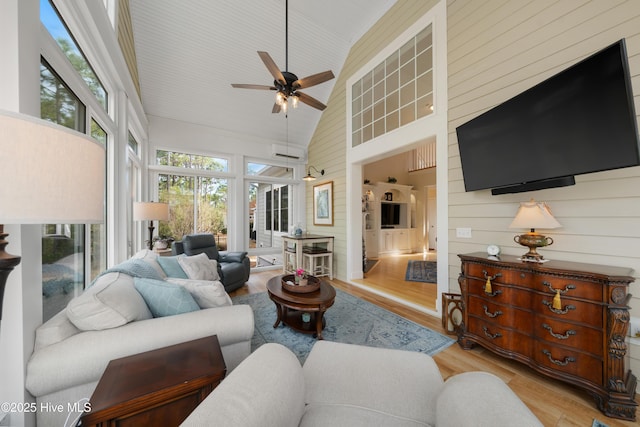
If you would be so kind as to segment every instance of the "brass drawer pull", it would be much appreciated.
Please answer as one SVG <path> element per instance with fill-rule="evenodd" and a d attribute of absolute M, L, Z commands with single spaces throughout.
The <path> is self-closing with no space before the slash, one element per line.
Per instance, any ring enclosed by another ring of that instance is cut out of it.
<path fill-rule="evenodd" d="M 488 317 L 493 318 L 503 314 L 502 311 L 498 310 L 494 313 L 490 313 L 488 310 L 488 307 L 485 305 L 483 305 L 484 312 Z"/>
<path fill-rule="evenodd" d="M 578 333 L 574 330 L 569 330 L 564 334 L 565 335 L 561 334 L 554 333 L 551 326 L 545 323 L 546 324 L 542 324 L 542 327 L 548 331 L 552 337 L 557 338 L 555 339 L 565 340 L 572 336 L 576 335 Z"/>
<path fill-rule="evenodd" d="M 488 273 L 486 270 L 482 270 L 485 279 L 493 280 L 492 281 L 499 277 L 502 277 L 502 273 L 496 273 L 495 275 L 491 276 L 490 277 Z"/>
<path fill-rule="evenodd" d="M 500 333 L 492 334 L 489 332 L 487 327 L 483 327 L 483 330 L 487 338 L 492 339 L 494 339 L 502 337 L 502 334 Z"/>
<path fill-rule="evenodd" d="M 553 307 L 553 303 L 545 300 L 541 302 L 548 307 L 550 311 L 551 311 L 556 314 L 562 314 L 562 315 L 566 314 L 570 311 L 576 309 L 576 307 L 572 305 L 568 305 L 563 309 L 558 309 Z"/>
<path fill-rule="evenodd" d="M 576 289 L 576 286 L 571 284 L 565 286 L 564 290 L 560 289 L 554 289 L 550 282 L 544 281 L 543 280 L 543 285 L 547 287 L 551 292 L 555 294 L 555 293 L 560 292 L 560 294 L 566 294 L 569 290 L 573 290 Z"/>
<path fill-rule="evenodd" d="M 494 297 L 498 296 L 502 294 L 502 292 L 501 290 L 497 290 L 492 292 L 486 292 L 485 290 L 485 295 L 490 297 Z"/>
<path fill-rule="evenodd" d="M 485 293 L 491 296 L 495 296 L 495 294 L 493 294 L 491 281 L 496 279 L 497 277 L 501 277 L 502 275 L 501 273 L 497 273 L 490 277 L 486 270 L 482 270 L 484 276 L 486 280 L 484 290 Z"/>
<path fill-rule="evenodd" d="M 553 358 L 549 350 L 544 349 L 543 351 L 542 349 L 542 353 L 545 354 L 552 363 L 559 366 L 567 366 L 569 363 L 576 362 L 576 359 L 572 357 L 565 357 L 564 361 L 558 360 Z"/>

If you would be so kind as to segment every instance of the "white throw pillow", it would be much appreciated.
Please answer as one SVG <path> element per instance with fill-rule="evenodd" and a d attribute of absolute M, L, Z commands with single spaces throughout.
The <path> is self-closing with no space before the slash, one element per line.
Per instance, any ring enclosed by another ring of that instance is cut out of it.
<path fill-rule="evenodd" d="M 100 330 L 118 327 L 136 320 L 151 319 L 152 315 L 140 293 L 135 289 L 133 278 L 124 274 L 115 272 L 105 274 L 99 277 L 92 286 L 79 296 L 71 300 L 67 306 L 66 312 L 70 321 L 80 330 Z"/>
<path fill-rule="evenodd" d="M 179 264 L 187 275 L 189 279 L 200 280 L 215 281 L 220 280 L 217 269 L 217 260 L 210 260 L 206 254 L 202 253 L 198 255 L 183 257 L 178 259 Z"/>
<path fill-rule="evenodd" d="M 230 297 L 226 292 L 223 285 L 220 281 L 210 281 L 186 279 L 174 278 L 166 278 L 167 281 L 184 287 L 193 297 L 201 309 L 219 307 L 232 305 L 232 301 Z"/>
<path fill-rule="evenodd" d="M 143 249 L 138 252 L 132 256 L 132 259 L 140 259 L 146 262 L 150 265 L 157 271 L 161 278 L 168 277 L 157 260 L 158 258 L 158 254 L 151 250 L 147 249 Z"/>
<path fill-rule="evenodd" d="M 80 332 L 69 320 L 65 310 L 62 310 L 46 322 L 38 327 L 35 332 L 36 337 L 35 340 L 34 351 L 36 351 L 47 346 L 61 341 Z"/>

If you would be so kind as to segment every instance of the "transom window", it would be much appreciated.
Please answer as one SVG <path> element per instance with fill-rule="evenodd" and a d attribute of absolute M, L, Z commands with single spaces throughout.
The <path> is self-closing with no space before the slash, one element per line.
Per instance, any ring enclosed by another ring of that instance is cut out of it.
<path fill-rule="evenodd" d="M 433 65 L 432 26 L 429 25 L 352 85 L 352 148 L 430 114 L 433 112 Z"/>
<path fill-rule="evenodd" d="M 224 172 L 228 171 L 228 160 L 226 159 L 208 156 L 160 150 L 156 150 L 156 165 L 179 167 L 184 168 Z"/>

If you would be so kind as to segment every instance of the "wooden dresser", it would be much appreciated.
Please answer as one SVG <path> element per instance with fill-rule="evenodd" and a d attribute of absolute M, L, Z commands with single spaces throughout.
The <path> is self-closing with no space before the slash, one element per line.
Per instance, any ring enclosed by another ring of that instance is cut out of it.
<path fill-rule="evenodd" d="M 540 264 L 520 261 L 513 255 L 490 259 L 483 253 L 459 255 L 462 261 L 459 279 L 464 307 L 463 323 L 459 329 L 458 342 L 465 350 L 478 344 L 500 355 L 523 362 L 542 374 L 576 385 L 593 395 L 600 410 L 607 416 L 635 421 L 636 405 L 635 399 L 636 377 L 624 366 L 627 347 L 625 340 L 629 327 L 628 286 L 634 280 L 631 269 L 573 262 L 551 261 Z"/>

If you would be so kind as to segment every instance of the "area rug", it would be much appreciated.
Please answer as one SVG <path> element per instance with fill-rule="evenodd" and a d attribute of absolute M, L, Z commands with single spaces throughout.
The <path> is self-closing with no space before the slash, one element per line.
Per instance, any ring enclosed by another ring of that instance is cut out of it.
<path fill-rule="evenodd" d="M 325 313 L 326 326 L 323 332 L 323 339 L 330 341 L 421 352 L 433 355 L 453 344 L 454 340 L 361 299 L 336 289 L 336 297 L 334 305 Z M 277 318 L 275 305 L 269 298 L 267 292 L 233 297 L 233 304 L 248 304 L 253 308 L 255 319 L 255 331 L 252 340 L 252 351 L 267 342 L 276 342 L 284 345 L 293 351 L 303 364 L 316 339 L 310 334 L 299 333 L 281 324 L 276 328 L 272 328 Z"/>
<path fill-rule="evenodd" d="M 437 263 L 432 261 L 413 260 L 409 260 L 408 263 L 405 277 L 405 281 L 409 281 L 431 283 L 437 283 Z"/>

